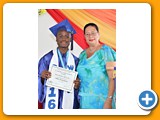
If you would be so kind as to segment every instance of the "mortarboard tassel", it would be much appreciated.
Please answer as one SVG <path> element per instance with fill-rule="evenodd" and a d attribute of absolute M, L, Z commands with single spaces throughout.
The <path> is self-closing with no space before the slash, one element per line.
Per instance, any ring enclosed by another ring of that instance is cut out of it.
<path fill-rule="evenodd" d="M 73 50 L 73 35 L 71 35 L 71 50 Z"/>

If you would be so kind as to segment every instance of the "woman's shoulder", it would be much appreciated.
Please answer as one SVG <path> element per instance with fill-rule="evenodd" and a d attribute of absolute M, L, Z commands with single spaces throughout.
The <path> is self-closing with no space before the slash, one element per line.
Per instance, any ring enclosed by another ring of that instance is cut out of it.
<path fill-rule="evenodd" d="M 104 50 L 109 52 L 110 51 L 116 51 L 114 49 L 109 46 L 108 46 L 104 44 L 103 43 L 102 47 Z"/>
<path fill-rule="evenodd" d="M 110 49 L 112 48 L 104 44 L 102 46 L 103 49 Z"/>
<path fill-rule="evenodd" d="M 85 54 L 87 49 L 89 48 L 85 49 L 82 51 L 81 51 L 80 55 L 83 54 Z"/>
<path fill-rule="evenodd" d="M 105 58 L 108 58 L 105 60 L 110 61 L 116 61 L 116 51 L 110 47 L 106 45 L 103 45 L 103 47 L 105 55 L 109 56 Z"/>
<path fill-rule="evenodd" d="M 83 57 L 86 53 L 86 49 L 84 50 L 80 53 L 79 58 Z"/>

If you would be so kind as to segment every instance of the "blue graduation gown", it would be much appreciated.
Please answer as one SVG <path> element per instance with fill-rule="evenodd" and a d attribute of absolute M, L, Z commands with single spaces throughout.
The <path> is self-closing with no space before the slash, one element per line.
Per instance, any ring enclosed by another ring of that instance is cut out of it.
<path fill-rule="evenodd" d="M 40 103 L 43 103 L 43 109 L 45 105 L 45 101 L 46 93 L 47 88 L 45 84 L 46 83 L 46 79 L 44 82 L 44 86 L 41 82 L 41 73 L 45 70 L 49 70 L 49 67 L 51 59 L 53 55 L 53 51 L 52 50 L 46 54 L 39 60 L 38 67 L 38 99 Z M 78 94 L 78 90 L 74 89 L 74 100 L 73 109 L 78 109 L 79 107 Z M 61 109 L 63 96 L 63 90 L 59 90 L 58 108 L 59 109 Z M 78 64 L 79 59 L 77 57 L 72 54 L 75 61 L 75 63 L 76 69 Z M 58 56 L 59 62 L 59 67 L 62 67 L 59 57 Z M 64 57 L 66 57 L 65 54 Z M 66 63 L 66 61 L 63 62 Z"/>

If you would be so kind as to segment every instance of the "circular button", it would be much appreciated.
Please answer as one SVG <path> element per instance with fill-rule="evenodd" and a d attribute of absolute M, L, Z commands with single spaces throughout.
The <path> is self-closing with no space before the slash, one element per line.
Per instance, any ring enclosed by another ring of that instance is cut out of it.
<path fill-rule="evenodd" d="M 157 95 L 153 90 L 146 90 L 142 92 L 141 92 L 138 98 L 138 104 L 141 108 L 145 110 L 149 110 L 155 107 L 157 103 L 158 100 Z"/>

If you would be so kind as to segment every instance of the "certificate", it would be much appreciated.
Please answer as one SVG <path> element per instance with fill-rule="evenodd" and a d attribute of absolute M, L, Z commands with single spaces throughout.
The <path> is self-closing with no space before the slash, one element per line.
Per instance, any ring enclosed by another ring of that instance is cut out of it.
<path fill-rule="evenodd" d="M 73 86 L 74 85 L 73 82 L 76 78 L 77 76 L 77 72 L 75 71 L 65 69 L 60 67 L 54 66 L 53 66 L 51 70 L 51 78 L 48 79 L 46 83 L 47 86 L 54 87 L 58 89 L 64 90 L 65 91 L 72 92 Z"/>

